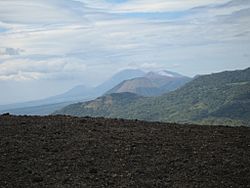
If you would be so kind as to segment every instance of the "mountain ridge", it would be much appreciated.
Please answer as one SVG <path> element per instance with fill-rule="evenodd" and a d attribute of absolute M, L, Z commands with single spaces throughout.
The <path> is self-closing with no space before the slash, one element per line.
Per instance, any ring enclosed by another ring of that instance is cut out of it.
<path fill-rule="evenodd" d="M 82 116 L 86 115 L 91 116 L 91 115 L 118 118 L 137 119 L 151 121 L 157 121 L 185 123 L 216 124 L 237 125 L 249 125 L 250 119 L 250 111 L 248 106 L 250 106 L 250 68 L 244 70 L 228 71 L 200 76 L 176 90 L 158 97 L 141 97 L 126 105 L 122 106 L 116 105 L 114 109 L 109 111 L 109 113 L 104 111 L 93 111 L 93 114 L 84 110 L 85 103 L 82 104 L 78 115 Z M 70 112 L 74 106 L 68 108 L 66 107 L 55 113 L 73 115 L 76 115 Z M 239 114 L 236 109 L 233 114 L 230 115 L 229 110 L 237 106 L 237 109 L 242 108 Z M 119 115 L 115 111 L 115 109 L 119 111 Z"/>
<path fill-rule="evenodd" d="M 191 80 L 191 78 L 172 72 L 164 70 L 160 71 L 156 71 L 158 72 L 151 71 L 146 74 L 142 77 L 132 78 L 134 79 L 125 80 L 110 90 L 105 93 L 105 94 L 118 93 L 126 92 L 135 93 L 142 96 L 159 96 L 163 94 L 174 90 L 182 86 Z"/>
<path fill-rule="evenodd" d="M 95 87 L 87 87 L 84 85 L 78 85 L 63 93 L 43 99 L 37 100 L 18 103 L 4 105 L 0 105 L 0 113 L 4 113 L 9 112 L 15 114 L 22 115 L 47 115 L 52 113 L 56 110 L 58 110 L 63 107 L 68 105 L 71 103 L 82 102 L 90 100 L 102 95 L 108 90 L 115 86 L 118 83 L 124 79 L 128 79 L 141 76 L 145 74 L 144 72 L 138 69 L 126 69 L 121 71 L 120 71 L 115 74 L 110 78 L 99 85 Z M 49 109 L 48 106 L 53 106 L 53 108 Z M 43 112 L 41 113 L 36 109 L 39 109 Z M 34 108 L 37 113 L 34 114 Z M 22 113 L 22 109 L 24 110 Z"/>

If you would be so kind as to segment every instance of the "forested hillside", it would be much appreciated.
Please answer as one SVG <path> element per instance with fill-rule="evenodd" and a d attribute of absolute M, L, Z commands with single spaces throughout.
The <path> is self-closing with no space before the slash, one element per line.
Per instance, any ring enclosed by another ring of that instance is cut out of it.
<path fill-rule="evenodd" d="M 133 119 L 139 119 L 151 121 L 161 121 L 189 123 L 195 122 L 202 124 L 209 124 L 244 125 L 249 125 L 250 119 L 250 68 L 243 70 L 222 72 L 198 77 L 181 88 L 173 92 L 157 97 L 141 97 L 130 94 L 118 94 L 114 97 L 111 95 L 105 96 L 96 100 L 84 103 L 72 105 L 64 108 L 56 113 L 63 114 L 67 114 L 81 116 L 96 116 L 115 117 Z M 108 105 L 107 109 L 104 108 Z"/>

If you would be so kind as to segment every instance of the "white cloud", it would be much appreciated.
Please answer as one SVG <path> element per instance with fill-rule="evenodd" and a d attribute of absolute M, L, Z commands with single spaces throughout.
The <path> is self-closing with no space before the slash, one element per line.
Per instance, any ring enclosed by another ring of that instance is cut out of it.
<path fill-rule="evenodd" d="M 182 11 L 190 9 L 195 7 L 202 6 L 218 4 L 229 2 L 229 0 L 220 0 L 218 3 L 218 0 L 187 0 L 189 1 L 177 0 L 174 1 L 170 0 L 153 0 L 155 1 L 149 0 L 129 0 L 123 3 L 118 3 L 116 4 L 112 3 L 108 3 L 104 1 L 98 0 L 100 1 L 94 0 L 79 0 L 88 4 L 86 5 L 92 8 L 97 8 L 103 10 L 103 9 L 110 12 L 117 13 L 132 13 L 134 12 L 139 13 L 160 12 L 164 12 L 171 11 L 169 12 L 178 11 Z"/>
<path fill-rule="evenodd" d="M 84 20 L 84 14 L 79 16 L 79 13 L 84 13 L 85 7 L 84 9 L 83 4 L 74 1 L 68 0 L 31 0 L 33 1 L 25 0 L 0 0 L 0 20 L 6 22 L 16 23 L 33 24 L 38 24 L 43 23 L 41 24 L 61 23 L 78 22 Z"/>
<path fill-rule="evenodd" d="M 34 72 L 25 72 L 19 71 L 18 73 L 10 75 L 0 75 L 0 81 L 6 81 L 10 80 L 15 81 L 23 81 L 36 80 L 40 79 L 43 75 L 42 73 Z"/>
<path fill-rule="evenodd" d="M 33 80 L 42 79 L 47 79 L 58 74 L 65 75 L 69 74 L 74 74 L 78 72 L 84 72 L 86 69 L 86 65 L 81 60 L 74 58 L 65 58 L 61 59 L 57 58 L 59 59 L 50 59 L 49 61 L 45 61 L 43 60 L 37 61 L 29 59 L 13 59 L 7 60 L 0 64 L 0 80 L 10 80 L 12 79 L 16 81 L 30 80 L 35 79 Z"/>
<path fill-rule="evenodd" d="M 232 4 L 221 6 L 229 0 L 203 0 L 191 0 L 187 1 L 179 0 L 174 1 L 166 0 L 129 0 L 123 3 L 108 3 L 102 0 L 36 0 L 32 1 L 22 0 L 0 0 L 0 28 L 5 28 L 5 32 L 0 32 L 0 76 L 10 78 L 19 77 L 29 72 L 39 73 L 39 76 L 30 76 L 29 79 L 43 79 L 47 77 L 64 75 L 68 72 L 80 71 L 88 73 L 93 68 L 108 72 L 110 68 L 119 68 L 134 64 L 150 68 L 158 65 L 163 68 L 167 67 L 189 58 L 198 52 L 186 49 L 202 48 L 202 55 L 207 56 L 206 51 L 219 45 L 237 46 L 243 42 L 245 48 L 249 40 L 250 14 L 238 14 L 250 6 L 243 3 Z M 15 58 L 10 53 L 6 53 L 6 49 L 14 49 Z M 171 13 L 174 19 L 165 14 Z M 182 16 L 175 18 L 175 14 Z M 146 15 L 139 13 L 151 13 Z M 196 61 L 202 61 L 202 57 Z M 186 50 L 190 54 L 185 54 Z"/>
<path fill-rule="evenodd" d="M 20 55 L 21 52 L 22 54 L 23 50 L 19 49 L 9 48 L 0 48 L 0 56 L 15 56 Z"/>

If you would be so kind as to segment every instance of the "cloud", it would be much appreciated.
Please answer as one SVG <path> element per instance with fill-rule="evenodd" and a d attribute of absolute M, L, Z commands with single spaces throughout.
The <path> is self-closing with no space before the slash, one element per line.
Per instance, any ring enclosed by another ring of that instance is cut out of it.
<path fill-rule="evenodd" d="M 46 61 L 40 60 L 41 61 L 36 61 L 29 59 L 14 59 L 8 60 L 0 64 L 0 80 L 10 80 L 12 79 L 16 81 L 30 80 L 35 79 L 33 80 L 44 79 L 55 79 L 55 76 L 61 75 L 65 76 L 65 80 L 69 75 L 75 74 L 79 72 L 81 73 L 85 71 L 86 70 L 86 66 L 80 59 L 72 58 L 67 58 L 59 59 L 61 58 L 57 58 L 53 59 L 48 60 L 50 61 Z"/>
<path fill-rule="evenodd" d="M 6 81 L 10 80 L 15 81 L 22 81 L 37 80 L 41 78 L 42 76 L 42 74 L 37 72 L 25 72 L 19 71 L 18 73 L 9 75 L 0 75 L 0 81 Z"/>
<path fill-rule="evenodd" d="M 78 0 L 82 2 L 83 2 L 89 7 L 104 10 L 115 13 L 128 13 L 135 12 L 139 13 L 146 12 L 159 12 L 174 11 L 178 11 L 187 10 L 194 7 L 198 6 L 202 6 L 210 4 L 216 4 L 219 2 L 216 0 L 202 0 L 204 1 L 196 0 L 188 0 L 190 1 L 177 0 L 173 1 L 169 0 L 157 0 L 153 1 L 149 0 L 129 0 L 117 3 L 104 1 L 100 0 Z M 224 3 L 229 1 L 228 0 L 221 0 L 220 3 Z"/>
<path fill-rule="evenodd" d="M 94 72 L 104 72 L 98 75 L 101 81 L 106 74 L 118 69 L 124 68 L 132 64 L 149 69 L 154 67 L 167 68 L 180 68 L 186 66 L 171 66 L 184 61 L 188 62 L 196 56 L 196 62 L 202 62 L 212 49 L 226 49 L 227 46 L 236 49 L 236 56 L 249 49 L 250 18 L 249 11 L 249 5 L 248 1 L 210 0 L 192 0 L 188 1 L 178 0 L 174 1 L 166 0 L 129 0 L 120 2 L 99 0 L 38 0 L 34 1 L 18 0 L 1 0 L 0 5 L 0 35 L 0 79 L 17 79 L 25 77 L 29 79 L 38 79 L 71 77 L 70 73 L 83 71 L 88 76 Z M 215 56 L 219 59 L 218 53 L 210 55 Z M 81 73 L 75 75 L 82 79 Z"/>
<path fill-rule="evenodd" d="M 148 71 L 152 70 L 167 69 L 189 76 L 221 71 L 227 69 L 236 69 L 249 67 L 250 31 L 250 17 L 249 13 L 250 1 L 245 0 L 160 0 L 33 0 L 0 0 L 0 103 L 37 99 L 58 94 L 78 84 L 83 84 L 91 86 L 96 85 L 111 77 L 115 72 L 127 68 L 140 68 Z"/>
<path fill-rule="evenodd" d="M 20 49 L 9 48 L 5 48 L 1 49 L 0 47 L 0 56 L 4 55 L 5 57 L 5 55 L 10 56 L 15 56 L 20 55 L 21 51 L 22 52 L 24 51 Z"/>
<path fill-rule="evenodd" d="M 0 20 L 4 22 L 16 23 L 29 24 L 48 24 L 61 23 L 82 22 L 84 19 L 84 13 L 86 10 L 84 4 L 69 0 L 36 0 L 32 1 L 22 0 L 0 0 Z"/>

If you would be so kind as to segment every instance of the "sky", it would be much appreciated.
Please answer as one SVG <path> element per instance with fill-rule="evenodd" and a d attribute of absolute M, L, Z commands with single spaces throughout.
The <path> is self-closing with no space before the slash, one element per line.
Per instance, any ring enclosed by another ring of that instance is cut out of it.
<path fill-rule="evenodd" d="M 147 71 L 164 69 L 177 72 L 189 76 L 194 76 L 198 74 L 205 74 L 227 70 L 242 69 L 250 67 L 250 0 L 245 0 L 0 0 L 0 104 L 4 104 L 37 99 L 61 93 L 79 84 L 94 86 L 104 81 L 118 71 L 129 68 L 141 69 Z"/>

